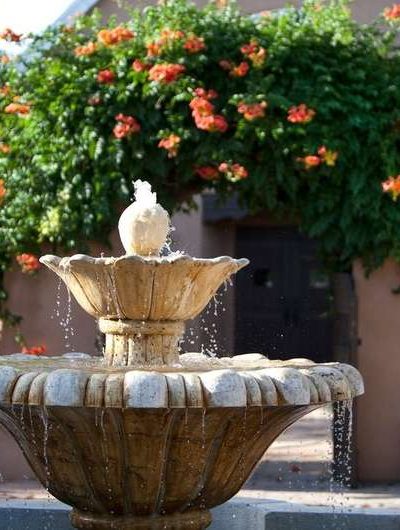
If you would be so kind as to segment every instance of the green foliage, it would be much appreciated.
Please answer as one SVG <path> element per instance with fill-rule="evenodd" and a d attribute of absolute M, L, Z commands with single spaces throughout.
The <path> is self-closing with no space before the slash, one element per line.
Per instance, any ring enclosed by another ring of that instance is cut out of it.
<path fill-rule="evenodd" d="M 193 194 L 211 187 L 223 196 L 235 191 L 241 202 L 253 212 L 268 210 L 278 215 L 295 215 L 305 233 L 319 240 L 322 255 L 332 268 L 344 270 L 359 256 L 371 270 L 389 256 L 400 257 L 400 207 L 381 189 L 381 182 L 400 172 L 400 58 L 396 46 L 397 24 L 383 19 L 365 27 L 354 23 L 346 1 L 335 0 L 324 3 L 306 0 L 302 9 L 289 8 L 254 18 L 242 15 L 232 3 L 221 9 L 215 3 L 199 9 L 184 0 L 166 0 L 163 4 L 132 12 L 127 26 L 136 36 L 108 46 L 98 42 L 98 33 L 103 27 L 99 13 L 77 19 L 71 28 L 56 26 L 33 38 L 29 48 L 15 60 L 0 66 L 0 85 L 10 86 L 0 98 L 0 141 L 11 148 L 9 153 L 0 154 L 0 169 L 6 192 L 0 208 L 0 269 L 5 272 L 22 252 L 38 253 L 43 244 L 80 251 L 89 240 L 105 240 L 121 207 L 130 202 L 133 178 L 148 178 L 159 195 L 160 202 L 172 211 L 182 206 Z M 210 132 L 197 128 L 189 104 L 197 87 L 216 90 L 215 111 L 230 124 L 226 132 Z M 184 65 L 185 72 L 170 84 L 151 81 L 148 71 L 134 71 L 132 62 L 138 59 L 150 66 L 163 62 Z M 244 166 L 249 176 L 235 182 L 231 175 L 220 171 L 218 180 L 203 180 L 196 171 L 201 165 L 216 168 L 223 162 Z M 141 125 L 140 132 L 118 139 L 112 134 L 118 113 L 134 117 Z M 321 146 L 339 154 L 336 163 L 308 167 L 303 159 L 310 155 L 316 156 Z M 288 110 L 303 103 L 316 114 L 308 123 L 288 122 Z M 266 102 L 265 115 L 250 121 L 237 111 L 241 102 L 252 104 Z M 164 39 L 160 55 L 147 56 L 147 44 L 159 41 L 165 29 L 184 32 L 184 36 Z M 240 49 L 250 42 L 266 50 L 266 58 L 255 65 Z M 246 60 L 250 67 L 246 76 L 236 78 L 220 66 L 221 59 L 237 65 Z M 173 133 L 181 138 L 176 156 L 168 156 L 168 151 L 158 146 L 160 139 Z M 3 112 L 16 95 L 32 108 L 27 116 Z M 193 54 L 185 50 L 186 39 L 194 35 L 204 39 L 205 48 Z M 96 74 L 105 68 L 115 73 L 114 83 L 100 84 Z M 91 41 L 96 43 L 95 53 L 77 56 L 75 49 Z"/>

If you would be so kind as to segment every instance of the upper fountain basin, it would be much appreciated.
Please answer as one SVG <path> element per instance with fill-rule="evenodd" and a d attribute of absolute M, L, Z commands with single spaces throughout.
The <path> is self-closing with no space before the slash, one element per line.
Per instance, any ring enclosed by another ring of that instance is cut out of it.
<path fill-rule="evenodd" d="M 65 283 L 83 309 L 93 317 L 98 318 L 149 321 L 177 320 L 181 321 L 194 318 L 203 310 L 220 286 L 234 274 L 249 263 L 247 259 L 236 259 L 226 256 L 210 259 L 201 259 L 179 254 L 160 258 L 129 255 L 116 258 L 111 257 L 96 258 L 80 254 L 62 258 L 48 254 L 40 258 L 41 262 L 56 273 Z"/>

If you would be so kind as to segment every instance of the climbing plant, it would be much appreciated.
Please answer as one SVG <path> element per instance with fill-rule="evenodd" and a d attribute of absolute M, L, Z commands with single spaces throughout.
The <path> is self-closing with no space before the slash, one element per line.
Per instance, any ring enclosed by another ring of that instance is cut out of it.
<path fill-rule="evenodd" d="M 305 1 L 300 10 L 291 7 L 250 17 L 241 13 L 234 4 L 196 7 L 185 0 L 166 0 L 158 5 L 132 12 L 124 26 L 112 19 L 105 26 L 99 12 L 76 18 L 71 25 L 53 26 L 39 35 L 20 36 L 7 28 L 0 37 L 21 44 L 21 54 L 11 58 L 4 54 L 0 59 L 0 271 L 20 266 L 23 272 L 35 273 L 40 266 L 36 258 L 44 244 L 67 251 L 83 250 L 88 240 L 105 240 L 121 207 L 127 205 L 132 195 L 132 179 L 147 178 L 158 193 L 160 201 L 171 211 L 192 205 L 192 195 L 210 187 L 223 197 L 234 192 L 250 212 L 269 211 L 276 215 L 294 215 L 305 233 L 318 240 L 321 253 L 329 267 L 345 271 L 355 258 L 362 258 L 368 269 L 376 267 L 388 256 L 400 258 L 400 207 L 395 200 L 400 192 L 400 57 L 397 45 L 400 5 L 390 7 L 370 25 L 356 24 L 346 1 Z M 17 323 L 6 308 L 6 293 L 2 285 L 2 319 Z"/>

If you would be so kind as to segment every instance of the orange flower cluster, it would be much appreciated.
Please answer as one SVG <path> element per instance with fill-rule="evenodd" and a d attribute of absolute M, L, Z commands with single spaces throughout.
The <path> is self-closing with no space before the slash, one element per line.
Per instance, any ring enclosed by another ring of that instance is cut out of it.
<path fill-rule="evenodd" d="M 223 116 L 219 115 L 199 116 L 194 113 L 193 112 L 193 116 L 195 120 L 196 125 L 199 129 L 204 130 L 210 132 L 219 132 L 224 133 L 228 128 L 228 124 L 226 120 Z"/>
<path fill-rule="evenodd" d="M 151 67 L 151 66 L 138 59 L 137 59 L 133 61 L 132 65 L 132 69 L 136 72 L 141 72 L 149 70 Z"/>
<path fill-rule="evenodd" d="M 16 103 L 18 102 L 13 102 L 8 105 L 4 108 L 4 112 L 9 114 L 28 115 L 30 112 L 30 105 L 26 104 Z"/>
<path fill-rule="evenodd" d="M 249 64 L 245 61 L 242 62 L 238 65 L 226 60 L 221 60 L 219 63 L 220 67 L 224 70 L 229 72 L 230 76 L 235 77 L 242 77 L 246 76 L 249 70 Z"/>
<path fill-rule="evenodd" d="M 97 51 L 97 44 L 91 41 L 85 45 L 77 46 L 74 51 L 75 56 L 79 57 L 82 56 L 87 56 L 91 55 Z"/>
<path fill-rule="evenodd" d="M 323 163 L 331 167 L 335 165 L 338 157 L 338 152 L 327 149 L 325 146 L 321 146 L 318 150 L 318 155 L 309 155 L 303 158 L 297 158 L 298 161 L 304 164 L 305 169 L 310 169 L 319 166 Z"/>
<path fill-rule="evenodd" d="M 225 175 L 228 180 L 232 182 L 236 182 L 248 177 L 248 171 L 242 166 L 236 163 L 232 164 L 229 164 L 225 162 L 218 165 L 218 170 Z"/>
<path fill-rule="evenodd" d="M 0 40 L 5 40 L 9 42 L 19 43 L 20 42 L 22 38 L 22 34 L 18 34 L 9 28 L 4 29 L 0 34 Z"/>
<path fill-rule="evenodd" d="M 386 20 L 396 20 L 400 19 L 400 4 L 393 4 L 393 6 L 392 7 L 388 7 L 384 10 L 383 15 Z"/>
<path fill-rule="evenodd" d="M 177 30 L 172 30 L 168 28 L 162 29 L 161 35 L 159 39 L 155 41 L 150 43 L 146 46 L 147 50 L 147 55 L 151 57 L 158 56 L 162 53 L 163 48 L 171 44 L 173 41 L 183 39 L 185 35 L 183 31 Z"/>
<path fill-rule="evenodd" d="M 10 59 L 8 55 L 4 54 L 0 57 L 0 63 L 2 64 L 6 64 L 10 62 Z"/>
<path fill-rule="evenodd" d="M 382 182 L 382 189 L 384 193 L 389 193 L 392 197 L 392 198 L 395 202 L 398 198 L 400 194 L 400 175 L 395 176 L 397 177 L 390 176 L 386 181 Z"/>
<path fill-rule="evenodd" d="M 22 253 L 24 254 L 17 255 L 16 258 L 17 263 L 21 266 L 23 274 L 24 273 L 33 273 L 37 271 L 40 267 L 40 263 L 38 259 L 35 255 L 27 253 Z"/>
<path fill-rule="evenodd" d="M 106 46 L 109 46 L 121 43 L 121 42 L 131 40 L 136 35 L 132 31 L 128 29 L 121 26 L 119 26 L 113 29 L 103 29 L 98 33 L 97 37 L 100 42 Z"/>
<path fill-rule="evenodd" d="M 132 135 L 133 134 L 137 133 L 141 130 L 141 126 L 133 116 L 125 115 L 121 113 L 115 116 L 115 120 L 118 122 L 115 126 L 113 130 L 113 134 L 117 139 L 121 139 Z"/>
<path fill-rule="evenodd" d="M 190 101 L 189 106 L 192 110 L 192 114 L 195 120 L 198 117 L 205 117 L 210 115 L 214 113 L 215 106 L 205 97 L 201 97 L 197 96 Z"/>
<path fill-rule="evenodd" d="M 10 153 L 11 149 L 11 148 L 8 144 L 2 143 L 0 143 L 0 153 L 5 154 L 6 154 Z"/>
<path fill-rule="evenodd" d="M 27 348 L 29 347 L 24 346 L 22 349 L 22 353 L 29 355 L 41 355 L 45 353 L 46 353 L 47 349 L 44 345 L 40 345 L 38 346 L 34 346 Z"/>
<path fill-rule="evenodd" d="M 0 93 L 3 97 L 4 96 L 10 95 L 11 91 L 10 86 L 6 84 L 7 85 L 3 85 L 5 86 L 0 87 Z"/>
<path fill-rule="evenodd" d="M 2 179 L 0 179 L 0 205 L 1 205 L 7 193 L 5 186 L 4 180 Z"/>
<path fill-rule="evenodd" d="M 176 157 L 178 152 L 179 145 L 181 141 L 181 139 L 178 135 L 172 134 L 170 134 L 170 135 L 164 138 L 162 138 L 158 144 L 158 147 L 166 149 L 168 152 L 168 157 L 171 158 Z"/>
<path fill-rule="evenodd" d="M 216 168 L 212 166 L 200 166 L 195 169 L 196 172 L 202 179 L 211 181 L 220 179 L 220 174 L 217 168 Z"/>
<path fill-rule="evenodd" d="M 203 50 L 205 49 L 204 39 L 203 38 L 193 35 L 188 37 L 183 46 L 184 49 L 189 53 L 193 54 L 198 53 Z"/>
<path fill-rule="evenodd" d="M 146 49 L 147 47 L 147 56 L 150 57 L 155 57 L 160 55 L 162 51 L 162 46 L 157 42 L 152 42 L 148 44 L 147 43 Z"/>
<path fill-rule="evenodd" d="M 149 71 L 149 76 L 151 80 L 161 83 L 168 84 L 173 82 L 177 80 L 179 76 L 185 72 L 186 68 L 182 65 L 171 63 L 163 63 L 154 65 Z"/>
<path fill-rule="evenodd" d="M 161 32 L 161 37 L 159 42 L 162 43 L 168 43 L 166 42 L 171 41 L 178 40 L 184 38 L 185 34 L 183 31 L 179 30 L 172 30 L 168 28 L 164 28 Z"/>
<path fill-rule="evenodd" d="M 243 55 L 250 60 L 254 67 L 259 68 L 263 65 L 265 61 L 267 56 L 267 52 L 264 48 L 260 46 L 256 40 L 252 40 L 250 43 L 243 45 L 240 49 Z"/>
<path fill-rule="evenodd" d="M 203 88 L 199 87 L 194 90 L 195 95 L 201 98 L 203 98 L 207 100 L 215 99 L 218 97 L 218 93 L 214 90 L 210 89 L 211 90 L 206 90 Z"/>
<path fill-rule="evenodd" d="M 316 111 L 308 107 L 304 104 L 300 104 L 299 106 L 293 106 L 289 109 L 287 118 L 289 122 L 294 123 L 302 123 L 300 124 L 309 123 L 315 117 Z"/>
<path fill-rule="evenodd" d="M 196 89 L 195 92 L 196 96 L 191 101 L 189 105 L 192 110 L 192 115 L 196 125 L 199 129 L 208 131 L 209 132 L 225 132 L 228 128 L 228 124 L 225 118 L 221 115 L 214 114 L 214 105 L 209 100 L 217 97 L 216 91 L 206 91 L 203 89 Z"/>
<path fill-rule="evenodd" d="M 100 70 L 97 75 L 97 81 L 101 84 L 111 84 L 115 81 L 115 77 L 116 77 L 114 72 L 108 69 L 104 69 L 106 70 Z"/>
<path fill-rule="evenodd" d="M 261 118 L 265 116 L 265 109 L 267 108 L 267 104 L 264 100 L 263 102 L 254 104 L 246 104 L 242 102 L 238 106 L 238 112 L 243 115 L 244 118 L 248 121 L 252 121 L 256 119 Z"/>
<path fill-rule="evenodd" d="M 160 56 L 164 48 L 170 46 L 175 41 L 185 39 L 185 33 L 180 30 L 173 30 L 166 28 L 161 31 L 160 38 L 155 41 L 148 43 L 146 47 L 147 49 L 147 55 L 150 57 Z M 183 44 L 183 48 L 189 53 L 194 54 L 199 52 L 205 49 L 204 39 L 193 34 L 190 33 Z"/>
<path fill-rule="evenodd" d="M 308 155 L 305 157 L 296 159 L 300 162 L 304 163 L 304 165 L 307 170 L 318 166 L 322 163 L 322 161 L 320 157 L 316 155 Z"/>

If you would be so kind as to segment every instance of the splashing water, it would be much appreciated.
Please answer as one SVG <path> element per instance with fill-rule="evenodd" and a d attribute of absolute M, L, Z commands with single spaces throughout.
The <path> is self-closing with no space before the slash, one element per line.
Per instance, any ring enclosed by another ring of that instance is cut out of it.
<path fill-rule="evenodd" d="M 133 182 L 134 188 L 134 195 L 135 201 L 141 204 L 145 208 L 151 208 L 157 204 L 157 196 L 156 192 L 152 192 L 151 184 L 148 182 L 139 179 Z"/>
<path fill-rule="evenodd" d="M 146 209 L 154 208 L 157 204 L 157 193 L 152 191 L 152 188 L 149 182 L 138 179 L 133 182 L 134 188 L 134 202 L 140 204 L 141 208 Z M 180 251 L 173 251 L 172 248 L 173 243 L 172 234 L 176 229 L 170 224 L 165 243 L 160 252 L 160 255 L 164 257 L 175 257 L 184 255 L 184 252 Z"/>

